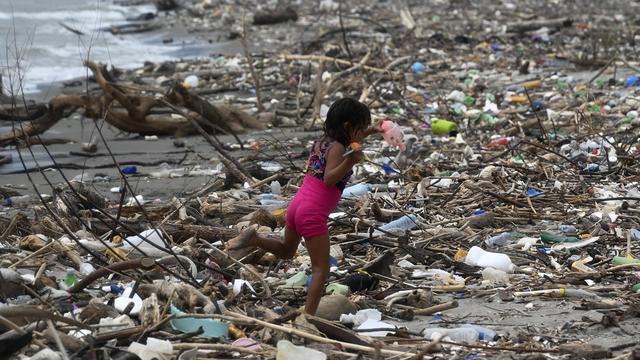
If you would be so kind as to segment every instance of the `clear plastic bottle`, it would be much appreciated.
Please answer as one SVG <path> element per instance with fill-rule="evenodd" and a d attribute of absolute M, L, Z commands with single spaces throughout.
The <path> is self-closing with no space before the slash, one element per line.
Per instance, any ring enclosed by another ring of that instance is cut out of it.
<path fill-rule="evenodd" d="M 277 181 L 272 181 L 270 185 L 271 191 L 272 194 L 277 195 L 281 195 L 281 184 Z"/>
<path fill-rule="evenodd" d="M 575 226 L 571 225 L 559 225 L 558 228 L 562 233 L 569 235 L 576 235 L 578 232 Z"/>
<path fill-rule="evenodd" d="M 513 238 L 516 233 L 510 232 L 505 232 L 489 238 L 485 240 L 485 244 L 488 246 L 493 247 L 502 246 L 506 244 L 511 238 Z"/>
<path fill-rule="evenodd" d="M 381 229 L 385 231 L 407 231 L 412 229 L 416 227 L 416 221 L 417 217 L 412 214 L 408 215 L 405 215 L 382 226 Z"/>
<path fill-rule="evenodd" d="M 359 197 L 369 192 L 370 190 L 370 185 L 365 183 L 362 183 L 354 185 L 345 188 L 342 194 L 342 198 L 350 198 Z"/>
<path fill-rule="evenodd" d="M 492 341 L 496 340 L 497 337 L 497 333 L 495 331 L 488 328 L 476 325 L 470 324 L 466 324 L 462 326 L 464 327 L 462 328 L 469 328 L 473 329 L 477 331 L 479 335 L 479 340 L 484 341 Z"/>
<path fill-rule="evenodd" d="M 486 267 L 482 272 L 483 279 L 489 281 L 490 283 L 505 284 L 509 284 L 509 275 L 504 271 L 492 268 L 493 267 Z"/>
<path fill-rule="evenodd" d="M 433 339 L 436 337 L 441 335 L 450 339 L 451 341 L 456 342 L 472 343 L 478 341 L 479 337 L 478 331 L 472 328 L 466 327 L 462 327 L 458 328 L 428 328 L 423 330 L 423 334 L 425 338 L 429 339 Z"/>

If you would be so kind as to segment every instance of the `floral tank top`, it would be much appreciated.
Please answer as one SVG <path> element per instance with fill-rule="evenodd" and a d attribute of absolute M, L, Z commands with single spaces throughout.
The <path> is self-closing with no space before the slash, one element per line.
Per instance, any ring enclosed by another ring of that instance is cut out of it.
<path fill-rule="evenodd" d="M 326 155 L 331 146 L 338 142 L 324 137 L 316 141 L 315 141 L 311 149 L 309 159 L 308 158 L 306 173 L 315 177 L 321 180 L 324 180 L 324 174 L 326 167 Z M 335 185 L 342 191 L 343 191 L 350 178 L 353 173 L 352 169 Z"/>

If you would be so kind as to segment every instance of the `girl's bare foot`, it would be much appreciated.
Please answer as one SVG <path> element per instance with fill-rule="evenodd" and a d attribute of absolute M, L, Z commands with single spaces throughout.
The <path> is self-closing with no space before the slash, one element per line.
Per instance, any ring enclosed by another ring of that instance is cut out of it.
<path fill-rule="evenodd" d="M 227 251 L 238 250 L 253 246 L 256 246 L 256 239 L 257 233 L 255 227 L 251 227 L 241 232 L 238 236 L 231 239 L 226 243 L 226 247 Z"/>

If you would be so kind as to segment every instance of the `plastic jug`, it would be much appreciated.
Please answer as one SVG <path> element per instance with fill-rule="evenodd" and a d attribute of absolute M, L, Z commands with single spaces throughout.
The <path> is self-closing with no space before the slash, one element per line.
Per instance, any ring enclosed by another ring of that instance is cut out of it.
<path fill-rule="evenodd" d="M 405 215 L 382 226 L 381 228 L 382 230 L 391 232 L 398 231 L 402 232 L 410 230 L 416 227 L 416 221 L 417 217 L 412 214 L 408 214 L 410 215 Z"/>
<path fill-rule="evenodd" d="M 431 124 L 432 132 L 435 135 L 448 135 L 453 132 L 457 131 L 457 124 L 453 122 L 447 120 L 441 119 L 434 119 Z"/>
<path fill-rule="evenodd" d="M 277 351 L 276 360 L 302 360 L 300 359 L 309 360 L 327 360 L 327 355 L 319 351 L 301 346 L 297 346 L 287 340 L 280 340 L 277 344 Z"/>
<path fill-rule="evenodd" d="M 508 255 L 499 253 L 488 252 L 474 245 L 469 251 L 465 259 L 466 265 L 485 267 L 483 268 L 490 267 L 510 273 L 514 271 L 514 265 L 511 261 Z"/>
<path fill-rule="evenodd" d="M 385 140 L 390 146 L 394 146 L 398 147 L 401 151 L 405 151 L 406 147 L 404 143 L 404 133 L 400 127 L 394 122 L 389 120 L 385 120 L 381 122 L 380 128 L 382 135 Z"/>

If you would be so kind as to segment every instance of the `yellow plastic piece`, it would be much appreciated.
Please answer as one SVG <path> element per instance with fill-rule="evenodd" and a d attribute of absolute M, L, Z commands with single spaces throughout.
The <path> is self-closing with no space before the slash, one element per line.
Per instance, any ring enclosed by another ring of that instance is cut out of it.
<path fill-rule="evenodd" d="M 463 262 L 466 258 L 468 252 L 466 251 L 468 250 L 460 249 L 455 253 L 454 260 L 457 262 Z"/>
<path fill-rule="evenodd" d="M 540 80 L 531 80 L 533 81 L 528 81 L 523 83 L 522 86 L 526 89 L 532 89 L 540 87 L 542 85 L 542 81 Z"/>
<path fill-rule="evenodd" d="M 510 99 L 511 102 L 519 103 L 523 103 L 528 102 L 528 100 L 526 96 L 511 96 Z"/>

